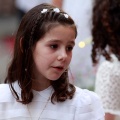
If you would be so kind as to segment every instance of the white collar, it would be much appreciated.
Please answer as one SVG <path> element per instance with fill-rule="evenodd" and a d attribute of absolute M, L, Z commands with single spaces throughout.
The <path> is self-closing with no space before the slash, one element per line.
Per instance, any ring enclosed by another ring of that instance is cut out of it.
<path fill-rule="evenodd" d="M 54 91 L 52 86 L 49 86 L 49 87 L 41 91 L 39 91 L 33 90 L 33 93 L 36 99 L 36 95 L 37 95 L 37 99 L 42 96 L 43 97 L 46 99 L 47 99 L 52 95 L 53 91 Z"/>

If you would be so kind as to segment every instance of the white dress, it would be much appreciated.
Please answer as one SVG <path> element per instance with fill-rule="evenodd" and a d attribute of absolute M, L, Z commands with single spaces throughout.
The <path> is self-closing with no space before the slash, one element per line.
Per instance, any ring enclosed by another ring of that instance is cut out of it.
<path fill-rule="evenodd" d="M 108 113 L 115 114 L 117 118 L 116 119 L 120 120 L 120 61 L 118 61 L 118 60 L 114 55 L 110 55 L 112 56 L 112 62 L 106 61 L 101 64 L 99 68 L 97 73 L 95 87 L 95 91 L 101 98 L 103 105 L 104 108 L 106 113 Z"/>
<path fill-rule="evenodd" d="M 51 86 L 44 90 L 39 92 L 34 90 L 33 89 L 34 98 L 32 102 L 30 104 L 26 105 L 20 103 L 16 101 L 12 95 L 10 90 L 8 84 L 1 84 L 0 87 L 0 93 L 1 91 L 0 98 L 0 120 L 38 120 L 39 116 L 40 116 L 40 119 L 39 120 L 104 120 L 104 114 L 99 97 L 93 92 L 91 92 L 87 90 L 83 90 L 77 87 L 76 88 L 75 96 L 74 96 L 72 100 L 66 100 L 65 102 L 61 102 L 53 104 L 49 101 L 47 105 L 46 106 L 46 102 L 49 97 L 50 95 L 51 97 L 51 91 L 53 90 L 52 86 Z M 20 93 L 20 89 L 16 83 L 15 84 L 15 88 L 17 91 L 19 95 Z M 43 113 L 41 115 L 41 113 L 43 109 L 44 109 Z"/>

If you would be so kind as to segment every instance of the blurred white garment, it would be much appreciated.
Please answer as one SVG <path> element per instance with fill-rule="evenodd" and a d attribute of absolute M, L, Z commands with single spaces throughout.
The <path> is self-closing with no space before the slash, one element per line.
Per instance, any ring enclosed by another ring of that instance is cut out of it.
<path fill-rule="evenodd" d="M 116 119 L 114 120 L 120 120 L 120 60 L 119 62 L 115 55 L 111 55 L 112 57 L 112 61 L 107 61 L 107 60 L 102 63 L 99 67 L 96 78 L 95 91 L 101 98 L 104 109 L 106 113 L 110 113 L 115 115 L 116 117 Z"/>
<path fill-rule="evenodd" d="M 26 12 L 35 6 L 42 3 L 51 3 L 51 0 L 16 0 L 16 5 L 17 7 L 25 12 Z"/>
<path fill-rule="evenodd" d="M 64 1 L 63 5 L 63 9 L 72 17 L 77 25 L 78 29 L 78 35 L 77 39 L 80 39 L 76 41 L 78 42 L 87 38 L 91 36 L 91 23 L 92 7 L 92 2 L 94 1 L 90 0 L 62 0 Z"/>

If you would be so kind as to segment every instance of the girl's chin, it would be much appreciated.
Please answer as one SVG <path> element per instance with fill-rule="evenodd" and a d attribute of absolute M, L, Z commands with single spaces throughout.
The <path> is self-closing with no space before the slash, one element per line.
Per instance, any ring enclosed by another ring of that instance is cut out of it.
<path fill-rule="evenodd" d="M 46 77 L 50 80 L 53 81 L 57 80 L 62 76 L 63 72 L 59 73 L 56 73 L 50 74 Z"/>
<path fill-rule="evenodd" d="M 61 76 L 57 77 L 53 77 L 49 78 L 49 80 L 54 81 L 58 80 Z"/>

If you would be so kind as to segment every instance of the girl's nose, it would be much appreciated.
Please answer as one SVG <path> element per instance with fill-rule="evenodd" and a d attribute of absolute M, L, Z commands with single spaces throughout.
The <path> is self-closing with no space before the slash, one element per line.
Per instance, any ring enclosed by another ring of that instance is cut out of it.
<path fill-rule="evenodd" d="M 68 55 L 67 54 L 66 50 L 61 50 L 63 51 L 60 51 L 57 59 L 60 61 L 61 59 L 61 61 L 65 61 Z"/>

